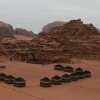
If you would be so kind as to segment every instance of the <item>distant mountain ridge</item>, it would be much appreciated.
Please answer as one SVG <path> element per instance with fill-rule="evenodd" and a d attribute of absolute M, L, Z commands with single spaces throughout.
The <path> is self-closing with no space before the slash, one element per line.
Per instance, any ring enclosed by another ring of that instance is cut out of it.
<path fill-rule="evenodd" d="M 4 38 L 6 37 L 10 37 L 14 38 L 14 35 L 21 35 L 29 37 L 34 37 L 35 34 L 31 31 L 25 30 L 27 29 L 18 28 L 14 29 L 13 26 L 4 22 L 0 21 L 0 37 L 4 37 Z"/>
<path fill-rule="evenodd" d="M 65 24 L 65 22 L 61 21 L 57 21 L 50 23 L 44 26 L 42 30 L 42 32 L 48 32 L 53 28 L 57 26 L 61 26 Z"/>

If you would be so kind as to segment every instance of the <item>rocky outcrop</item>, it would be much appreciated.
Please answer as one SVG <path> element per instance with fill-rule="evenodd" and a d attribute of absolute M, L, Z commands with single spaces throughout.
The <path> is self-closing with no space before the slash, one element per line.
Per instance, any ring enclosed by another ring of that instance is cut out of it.
<path fill-rule="evenodd" d="M 15 36 L 16 34 L 20 36 L 21 35 L 28 37 L 32 37 L 32 39 L 34 35 L 35 36 L 33 33 L 33 32 L 22 29 L 21 28 L 13 29 L 13 27 L 9 24 L 2 22 L 0 22 L 0 58 L 1 60 L 3 56 L 4 57 L 10 60 L 15 60 L 26 61 L 26 59 L 29 60 L 27 59 L 31 59 L 31 54 L 30 50 L 31 52 L 30 46 L 31 48 L 30 43 L 27 42 L 30 40 L 27 40 L 27 41 L 23 39 L 23 40 L 22 42 L 20 38 L 19 41 Z"/>
<path fill-rule="evenodd" d="M 61 26 L 59 26 L 52 28 L 49 32 L 45 33 L 46 32 L 41 32 L 38 37 L 32 40 L 33 45 L 33 49 L 35 49 L 35 51 L 33 51 L 38 53 L 34 53 L 36 59 L 43 62 L 65 62 L 70 61 L 67 59 L 76 58 L 94 59 L 100 59 L 100 34 L 96 28 L 91 24 L 85 24 L 79 19 L 77 20 L 72 20 L 68 22 Z"/>
<path fill-rule="evenodd" d="M 63 24 L 64 25 L 54 27 L 52 28 L 48 31 L 39 33 L 40 34 L 33 38 L 33 40 L 27 41 L 16 41 L 15 39 L 12 41 L 4 41 L 0 42 L 0 55 L 2 55 L 2 54 L 8 57 L 8 59 L 13 60 L 18 60 L 27 62 L 38 63 L 44 63 L 42 64 L 49 63 L 55 63 L 70 62 L 72 58 L 77 58 L 92 59 L 96 59 L 100 60 L 100 33 L 96 27 L 93 26 L 95 25 L 89 24 L 85 24 L 79 19 L 75 20 L 72 20 Z M 19 31 L 18 33 L 20 33 Z"/>
<path fill-rule="evenodd" d="M 29 37 L 33 37 L 37 35 L 35 34 L 31 31 L 29 31 L 25 29 L 20 28 L 16 28 L 15 31 L 15 35 L 20 35 Z"/>
<path fill-rule="evenodd" d="M 16 60 L 25 62 L 34 58 L 32 56 L 33 54 L 32 47 L 30 42 L 26 41 L 18 41 L 14 40 L 16 41 L 11 41 L 7 42 L 9 41 L 4 41 L 1 43 L 0 44 L 0 56 L 7 56 L 5 57 L 12 61 Z"/>
<path fill-rule="evenodd" d="M 6 39 L 12 38 L 12 39 L 16 38 L 15 35 L 20 36 L 31 37 L 32 38 L 36 36 L 36 34 L 35 34 L 31 31 L 25 30 L 27 29 L 18 28 L 14 29 L 13 26 L 4 22 L 1 22 L 0 20 L 0 38 L 3 39 L 8 38 Z"/>

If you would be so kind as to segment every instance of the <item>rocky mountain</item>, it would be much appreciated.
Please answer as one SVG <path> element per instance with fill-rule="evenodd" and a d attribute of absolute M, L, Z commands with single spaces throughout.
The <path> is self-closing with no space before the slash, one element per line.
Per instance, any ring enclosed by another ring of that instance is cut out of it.
<path fill-rule="evenodd" d="M 30 55 L 30 53 L 28 53 L 30 50 L 30 43 L 27 43 L 31 40 L 29 39 L 24 38 L 26 37 L 28 38 L 29 36 L 32 40 L 36 35 L 31 31 L 28 31 L 24 29 L 18 28 L 14 29 L 13 26 L 4 22 L 0 22 L 0 58 L 1 60 L 3 56 L 4 57 L 10 60 L 17 60 L 24 61 L 24 59 L 26 59 L 27 58 L 28 60 L 27 54 L 29 57 Z M 19 38 L 21 39 L 18 39 Z M 29 50 L 26 50 L 27 49 Z M 26 58 L 25 57 L 26 55 Z"/>
<path fill-rule="evenodd" d="M 66 62 L 70 62 L 72 58 L 91 59 L 96 59 L 100 60 L 100 33 L 96 27 L 92 24 L 86 24 L 79 19 L 75 20 L 72 20 L 68 22 L 66 22 L 62 25 L 53 27 L 48 31 L 39 33 L 36 37 L 33 38 L 33 40 L 26 41 L 24 40 L 16 41 L 16 39 L 15 39 L 8 41 L 4 41 L 0 42 L 0 55 L 4 55 L 8 57 L 9 60 L 18 60 L 27 62 L 38 63 L 55 63 Z M 19 30 L 17 34 L 21 33 Z M 24 34 L 25 30 L 22 33 Z"/>
<path fill-rule="evenodd" d="M 32 38 L 36 36 L 36 34 L 35 34 L 31 31 L 25 30 L 27 29 L 18 28 L 14 29 L 13 26 L 4 22 L 1 22 L 0 20 L 0 37 L 3 38 L 3 37 L 6 38 L 12 38 L 10 37 L 15 38 L 14 35 L 19 35 L 28 37 L 32 37 Z"/>
<path fill-rule="evenodd" d="M 100 34 L 96 28 L 91 24 L 85 24 L 80 20 L 82 19 L 78 19 L 76 20 L 72 20 L 68 22 L 61 26 L 57 26 L 53 28 L 48 32 L 44 32 L 40 33 L 38 37 L 32 40 L 33 46 L 33 48 L 34 56 L 37 61 L 44 62 L 65 62 L 70 60 L 68 59 L 75 58 L 93 59 L 100 59 Z"/>

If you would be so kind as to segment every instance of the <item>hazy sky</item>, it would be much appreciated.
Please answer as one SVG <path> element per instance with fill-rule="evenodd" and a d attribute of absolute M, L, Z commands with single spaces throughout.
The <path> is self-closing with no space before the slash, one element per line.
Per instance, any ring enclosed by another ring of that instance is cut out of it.
<path fill-rule="evenodd" d="M 0 0 L 0 20 L 3 21 L 4 21 L 13 25 L 16 27 L 20 27 L 33 30 L 35 32 L 39 32 L 43 25 L 47 24 L 47 23 L 59 20 L 64 20 L 69 21 L 67 20 L 72 19 L 81 18 L 86 21 L 91 22 L 97 26 L 98 27 L 100 27 L 100 21 L 99 23 L 100 17 L 100 0 Z"/>

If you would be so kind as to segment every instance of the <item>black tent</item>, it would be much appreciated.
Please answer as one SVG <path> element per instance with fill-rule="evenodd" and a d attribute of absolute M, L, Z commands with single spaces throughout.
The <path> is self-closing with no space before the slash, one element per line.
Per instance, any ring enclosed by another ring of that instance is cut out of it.
<path fill-rule="evenodd" d="M 51 87 L 52 83 L 51 85 L 51 80 L 47 77 L 45 77 L 41 79 L 40 82 L 40 86 L 43 87 Z"/>

